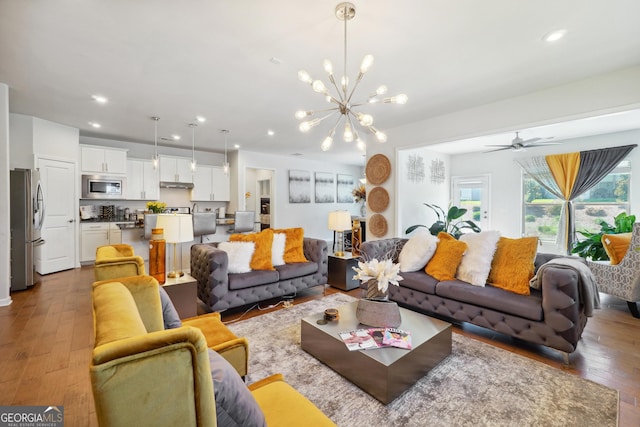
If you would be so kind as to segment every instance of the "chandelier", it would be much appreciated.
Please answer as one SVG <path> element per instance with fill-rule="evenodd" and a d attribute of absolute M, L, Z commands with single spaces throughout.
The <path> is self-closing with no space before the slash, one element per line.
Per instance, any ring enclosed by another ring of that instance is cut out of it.
<path fill-rule="evenodd" d="M 322 80 L 314 79 L 304 70 L 298 71 L 298 77 L 301 81 L 310 85 L 314 91 L 323 95 L 332 106 L 319 110 L 300 110 L 295 113 L 295 117 L 300 120 L 308 119 L 300 123 L 299 130 L 305 133 L 326 119 L 339 113 L 337 120 L 327 136 L 321 144 L 321 150 L 326 151 L 331 148 L 336 130 L 340 124 L 344 122 L 343 140 L 348 143 L 355 140 L 359 149 L 363 151 L 366 147 L 365 141 L 354 125 L 356 123 L 375 136 L 376 140 L 382 143 L 386 142 L 387 137 L 385 133 L 373 126 L 373 117 L 369 114 L 355 111 L 356 107 L 368 104 L 386 103 L 405 104 L 408 98 L 404 93 L 390 97 L 383 97 L 387 91 L 387 87 L 383 85 L 379 86 L 376 91 L 364 100 L 352 102 L 352 97 L 364 75 L 372 65 L 374 59 L 372 55 L 366 55 L 361 62 L 360 69 L 354 84 L 350 89 L 347 74 L 347 22 L 355 17 L 355 6 L 347 1 L 336 5 L 335 14 L 338 19 L 344 21 L 344 72 L 339 84 L 337 83 L 333 73 L 333 64 L 328 60 L 324 60 L 323 65 L 336 94 L 331 96 L 327 87 Z M 315 113 L 327 113 L 321 117 L 311 118 Z"/>

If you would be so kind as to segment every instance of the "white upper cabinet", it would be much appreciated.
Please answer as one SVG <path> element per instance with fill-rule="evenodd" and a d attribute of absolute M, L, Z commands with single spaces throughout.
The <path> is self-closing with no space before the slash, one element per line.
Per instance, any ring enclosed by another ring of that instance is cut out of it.
<path fill-rule="evenodd" d="M 192 183 L 193 181 L 191 167 L 191 159 L 187 158 L 167 156 L 160 156 L 160 181 L 175 182 Z"/>
<path fill-rule="evenodd" d="M 219 167 L 203 165 L 198 165 L 193 175 L 193 181 L 194 187 L 191 193 L 191 201 L 230 201 L 230 183 L 228 175 L 224 173 L 223 169 Z"/>
<path fill-rule="evenodd" d="M 132 200 L 158 200 L 160 196 L 159 189 L 158 171 L 154 170 L 152 161 L 146 160 L 129 159 L 127 162 L 127 199 Z"/>
<path fill-rule="evenodd" d="M 81 169 L 83 174 L 106 174 L 123 175 L 127 173 L 127 150 L 123 149 L 116 149 L 94 146 L 90 146 L 80 145 L 81 155 Z"/>

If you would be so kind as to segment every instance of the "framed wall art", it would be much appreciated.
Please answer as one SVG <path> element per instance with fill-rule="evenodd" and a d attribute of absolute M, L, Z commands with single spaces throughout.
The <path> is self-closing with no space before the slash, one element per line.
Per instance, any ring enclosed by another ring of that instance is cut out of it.
<path fill-rule="evenodd" d="M 354 179 L 352 175 L 347 175 L 337 174 L 337 203 L 353 203 L 354 199 L 352 193 L 354 186 Z"/>
<path fill-rule="evenodd" d="M 311 199 L 311 175 L 309 171 L 293 170 L 289 170 L 289 203 L 310 203 Z"/>
<path fill-rule="evenodd" d="M 333 173 L 315 172 L 315 203 L 335 203 L 335 177 Z"/>

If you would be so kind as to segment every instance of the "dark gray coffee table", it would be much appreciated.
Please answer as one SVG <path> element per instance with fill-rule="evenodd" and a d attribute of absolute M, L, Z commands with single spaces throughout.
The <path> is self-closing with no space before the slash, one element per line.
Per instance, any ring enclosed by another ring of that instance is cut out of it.
<path fill-rule="evenodd" d="M 301 319 L 301 347 L 306 351 L 383 403 L 388 404 L 410 387 L 451 353 L 452 343 L 451 324 L 406 309 L 400 308 L 402 323 L 398 328 L 410 331 L 412 336 L 412 350 L 389 348 L 353 351 L 348 349 L 337 333 L 368 327 L 359 323 L 355 316 L 357 301 L 338 307 L 340 319 L 323 325 L 318 324 L 317 320 L 324 318 L 324 313 L 318 313 Z"/>

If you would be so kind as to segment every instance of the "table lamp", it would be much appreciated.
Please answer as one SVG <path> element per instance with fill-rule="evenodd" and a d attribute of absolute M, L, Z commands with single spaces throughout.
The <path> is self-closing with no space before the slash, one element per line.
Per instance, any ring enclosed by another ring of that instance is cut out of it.
<path fill-rule="evenodd" d="M 328 229 L 333 230 L 337 235 L 338 245 L 337 249 L 339 249 L 333 253 L 337 256 L 344 256 L 344 231 L 350 229 L 351 229 L 351 216 L 349 212 L 344 210 L 335 211 L 329 212 L 328 223 Z"/>
<path fill-rule="evenodd" d="M 182 277 L 184 273 L 181 268 L 182 266 L 182 254 L 180 257 L 180 267 L 178 267 L 178 262 L 176 254 L 176 247 L 178 243 L 189 242 L 194 239 L 193 232 L 193 227 L 192 216 L 189 214 L 158 214 L 156 227 L 164 229 L 164 237 L 166 242 L 173 244 L 173 270 L 166 275 L 170 278 L 177 278 Z"/>

